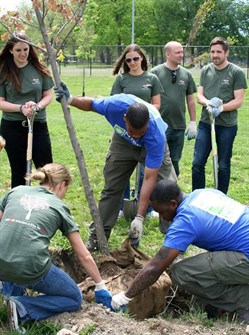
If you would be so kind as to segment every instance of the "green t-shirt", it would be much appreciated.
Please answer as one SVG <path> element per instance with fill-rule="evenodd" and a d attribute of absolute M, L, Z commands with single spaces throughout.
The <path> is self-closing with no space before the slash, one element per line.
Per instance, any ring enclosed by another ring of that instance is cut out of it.
<path fill-rule="evenodd" d="M 153 96 L 160 94 L 164 92 L 158 79 L 155 75 L 146 71 L 142 74 L 137 76 L 131 75 L 129 73 L 125 73 L 117 76 L 117 77 L 114 83 L 111 91 L 111 95 L 117 94 L 121 93 L 132 94 L 149 103 L 150 103 Z"/>
<path fill-rule="evenodd" d="M 29 101 L 33 101 L 39 103 L 42 98 L 43 91 L 49 90 L 54 86 L 53 81 L 51 77 L 44 77 L 37 71 L 33 65 L 29 63 L 29 64 L 24 67 L 19 69 L 20 73 L 21 83 L 21 92 L 15 91 L 10 83 L 4 83 L 0 85 L 0 97 L 4 97 L 6 101 L 17 104 L 24 104 Z M 3 119 L 11 121 L 20 121 L 27 120 L 25 116 L 18 112 L 4 112 L 3 110 L 2 117 Z M 35 115 L 35 121 L 46 121 L 46 112 L 44 108 Z"/>
<path fill-rule="evenodd" d="M 186 129 L 186 95 L 192 95 L 197 91 L 195 82 L 190 72 L 186 69 L 180 66 L 176 71 L 176 76 L 177 78 L 175 83 L 172 83 L 172 71 L 163 64 L 160 64 L 151 70 L 152 73 L 156 74 L 160 81 L 164 91 L 161 95 L 161 105 L 160 112 L 163 119 L 171 128 L 176 129 Z"/>
<path fill-rule="evenodd" d="M 221 70 L 217 70 L 213 63 L 208 65 L 207 65 L 202 69 L 200 79 L 200 84 L 203 88 L 203 93 L 205 97 L 209 100 L 214 97 L 217 97 L 223 100 L 223 103 L 226 103 L 234 99 L 234 90 L 247 89 L 247 84 L 246 80 L 245 75 L 242 69 L 234 64 L 230 63 L 229 62 L 228 66 Z M 237 110 L 221 113 L 216 117 L 215 121 L 216 125 L 225 126 L 233 126 L 237 124 Z M 210 123 L 209 115 L 205 106 L 202 109 L 201 119 L 200 120 L 206 123 Z"/>
<path fill-rule="evenodd" d="M 0 224 L 0 280 L 21 283 L 31 283 L 43 276 L 49 269 L 51 265 L 51 261 L 48 249 L 50 240 L 58 229 L 65 235 L 79 230 L 71 215 L 69 210 L 59 198 L 42 186 L 18 186 L 8 192 L 5 196 L 0 199 L 0 210 L 4 212 Z"/>

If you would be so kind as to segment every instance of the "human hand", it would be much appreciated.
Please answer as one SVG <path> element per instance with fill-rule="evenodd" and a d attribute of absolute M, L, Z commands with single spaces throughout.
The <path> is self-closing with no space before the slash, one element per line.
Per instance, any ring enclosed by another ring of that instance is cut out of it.
<path fill-rule="evenodd" d="M 131 244 L 137 247 L 138 247 L 139 243 L 139 241 L 141 238 L 143 229 L 143 225 L 144 217 L 141 215 L 137 214 L 133 221 L 131 223 L 129 232 L 129 236 L 132 241 Z"/>
<path fill-rule="evenodd" d="M 120 310 L 124 310 L 126 306 L 132 299 L 127 297 L 126 296 L 124 291 L 121 291 L 121 292 L 117 294 L 112 297 L 111 306 L 114 311 Z"/>
<path fill-rule="evenodd" d="M 4 148 L 6 143 L 5 139 L 1 136 L 0 137 L 0 151 Z"/>
<path fill-rule="evenodd" d="M 113 311 L 111 304 L 112 299 L 112 295 L 111 294 L 107 289 L 104 282 L 103 281 L 99 283 L 95 283 L 95 288 L 94 292 L 95 296 L 95 299 L 98 304 L 102 304 L 106 307 L 112 310 Z"/>
<path fill-rule="evenodd" d="M 223 110 L 223 106 L 221 106 L 217 108 L 207 108 L 209 113 L 213 113 L 212 114 L 215 119 Z"/>
<path fill-rule="evenodd" d="M 68 89 L 65 83 L 64 82 L 60 82 L 61 89 L 55 86 L 53 87 L 56 97 L 56 101 L 60 102 L 63 96 L 64 96 L 66 100 L 69 105 L 71 104 L 73 98 Z"/>
<path fill-rule="evenodd" d="M 211 100 L 207 100 L 206 105 L 208 107 L 216 108 L 220 107 L 223 103 L 223 101 L 217 97 L 213 97 Z"/>
<path fill-rule="evenodd" d="M 188 140 L 191 140 L 196 138 L 197 130 L 196 125 L 196 121 L 190 121 L 189 125 L 186 129 L 185 134 L 186 135 Z"/>

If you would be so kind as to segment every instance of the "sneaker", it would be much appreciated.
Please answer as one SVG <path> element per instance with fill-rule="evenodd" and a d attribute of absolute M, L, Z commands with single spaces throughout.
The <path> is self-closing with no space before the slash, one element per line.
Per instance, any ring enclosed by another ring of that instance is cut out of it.
<path fill-rule="evenodd" d="M 124 213 L 123 210 L 120 210 L 118 215 L 118 219 L 123 218 L 124 217 Z"/>
<path fill-rule="evenodd" d="M 159 217 L 159 213 L 153 210 L 149 212 L 148 212 L 146 216 L 146 218 L 149 218 L 147 219 L 152 218 L 158 218 Z"/>
<path fill-rule="evenodd" d="M 99 249 L 98 244 L 96 240 L 89 239 L 85 244 L 85 245 L 88 250 L 88 251 L 92 252 L 100 250 Z"/>
<path fill-rule="evenodd" d="M 15 302 L 11 300 L 7 300 L 7 310 L 8 316 L 9 326 L 11 330 L 12 331 L 16 331 L 21 334 L 25 334 L 26 332 L 26 331 L 23 327 L 19 327 L 18 313 L 17 312 L 16 304 Z"/>

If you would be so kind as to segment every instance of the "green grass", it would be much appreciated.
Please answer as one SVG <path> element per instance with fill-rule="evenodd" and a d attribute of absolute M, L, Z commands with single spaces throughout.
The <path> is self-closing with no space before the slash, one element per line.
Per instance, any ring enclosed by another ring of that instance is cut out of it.
<path fill-rule="evenodd" d="M 83 239 L 87 241 L 88 233 L 88 226 L 91 221 L 91 217 L 87 202 L 81 182 L 76 159 L 70 141 L 60 104 L 54 100 L 48 108 L 48 120 L 53 150 L 54 161 L 65 164 L 70 170 L 74 180 L 66 196 L 65 201 L 69 207 L 76 221 L 80 226 Z M 112 128 L 104 118 L 96 113 L 80 111 L 72 107 L 71 112 L 77 137 L 83 151 L 89 177 L 93 190 L 97 204 L 104 184 L 102 171 L 106 154 L 112 134 Z M 247 93 L 243 107 L 239 111 L 239 130 L 234 145 L 230 186 L 228 195 L 247 205 L 249 184 L 248 163 L 249 149 L 247 136 L 249 119 L 248 112 L 249 99 Z M 109 95 L 114 79 L 111 73 L 111 69 L 93 70 L 92 77 L 86 70 L 85 89 L 86 95 L 94 97 Z M 157 251 L 163 240 L 163 236 L 158 230 L 157 219 L 146 220 L 141 247 L 141 249 L 152 255 Z M 191 192 L 191 167 L 194 145 L 194 141 L 186 141 L 182 158 L 180 162 L 180 171 L 179 184 L 185 192 Z M 61 69 L 61 78 L 67 84 L 72 95 L 82 95 L 83 72 L 81 67 L 67 67 Z M 4 194 L 9 188 L 10 182 L 10 170 L 5 151 L 0 154 L 1 169 L 0 174 L 0 195 Z M 118 246 L 127 235 L 129 224 L 122 218 L 114 228 L 109 243 L 111 248 Z M 206 167 L 207 187 L 213 187 L 212 160 L 211 155 Z M 58 233 L 52 243 L 52 246 L 67 247 L 68 243 Z M 198 121 L 201 107 L 197 105 Z"/>
<path fill-rule="evenodd" d="M 65 164 L 70 170 L 73 176 L 73 182 L 66 196 L 65 201 L 74 216 L 75 221 L 79 224 L 82 237 L 85 242 L 88 237 L 88 226 L 91 222 L 91 217 L 87 202 L 82 185 L 76 159 L 70 141 L 61 107 L 54 99 L 48 109 L 48 120 L 53 150 L 54 161 Z M 112 134 L 112 128 L 104 118 L 92 112 L 84 112 L 72 107 L 71 112 L 78 140 L 83 151 L 89 177 L 97 204 L 104 185 L 103 175 L 102 171 L 106 154 Z M 239 111 L 239 130 L 234 145 L 230 186 L 228 195 L 245 204 L 249 204 L 249 177 L 248 168 L 249 146 L 248 139 L 249 113 L 249 96 L 247 91 L 244 104 Z M 114 78 L 111 74 L 111 69 L 97 71 L 93 70 L 93 77 L 86 71 L 85 91 L 88 96 L 96 97 L 109 95 Z M 145 221 L 143 236 L 140 247 L 147 254 L 154 255 L 162 244 L 164 236 L 159 232 L 157 219 L 151 219 Z M 186 141 L 180 165 L 179 184 L 185 192 L 191 192 L 191 167 L 194 145 L 194 141 Z M 76 67 L 63 67 L 61 77 L 68 86 L 72 95 L 82 95 L 82 72 L 82 68 Z M 5 151 L 1 151 L 0 156 L 0 197 L 10 188 L 10 170 Z M 114 228 L 109 243 L 110 248 L 118 247 L 127 236 L 129 225 L 124 219 L 120 219 Z M 52 240 L 52 247 L 65 248 L 70 247 L 65 238 L 58 233 Z M 212 158 L 210 157 L 206 167 L 207 187 L 213 187 Z M 201 107 L 197 105 L 198 121 Z M 189 248 L 189 254 L 194 253 L 193 248 Z"/>

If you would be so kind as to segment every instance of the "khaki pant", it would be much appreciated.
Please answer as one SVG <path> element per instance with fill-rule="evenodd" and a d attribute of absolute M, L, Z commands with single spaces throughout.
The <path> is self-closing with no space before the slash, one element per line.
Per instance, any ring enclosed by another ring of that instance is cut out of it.
<path fill-rule="evenodd" d="M 123 198 L 123 195 L 126 185 L 130 178 L 138 162 L 144 163 L 146 154 L 145 148 L 138 147 L 131 144 L 127 141 L 123 139 L 118 135 L 114 133 L 107 156 L 103 172 L 105 181 L 105 185 L 101 194 L 101 198 L 99 204 L 99 211 L 106 237 L 109 238 L 111 231 L 117 220 L 121 202 Z M 177 179 L 174 168 L 171 161 L 169 153 L 168 146 L 166 146 L 164 158 L 162 165 L 159 172 L 158 179 L 159 180 L 166 178 L 177 182 Z M 94 222 L 90 226 L 90 239 L 96 240 L 96 235 L 94 226 Z"/>
<path fill-rule="evenodd" d="M 213 306 L 229 312 L 236 312 L 240 315 L 242 315 L 249 310 L 249 260 L 243 253 L 231 251 L 217 251 L 213 252 L 206 252 L 193 257 L 188 258 L 177 263 L 172 266 L 172 278 L 173 283 L 178 285 L 196 296 L 202 301 Z"/>

